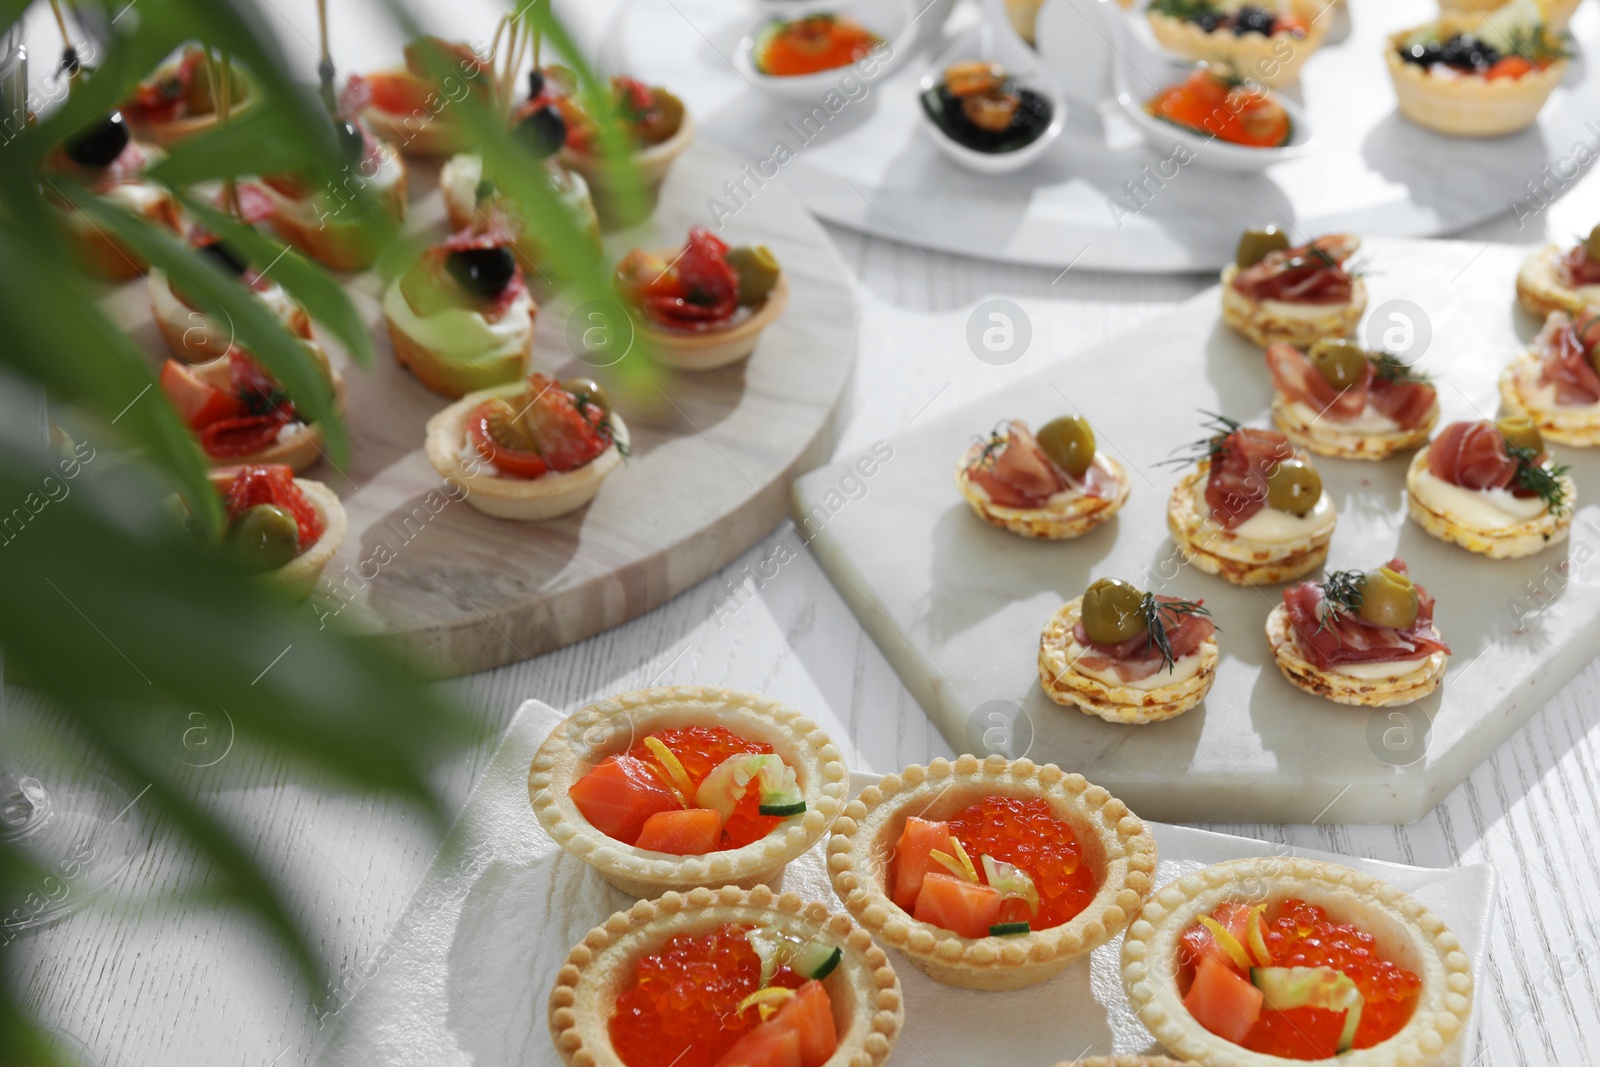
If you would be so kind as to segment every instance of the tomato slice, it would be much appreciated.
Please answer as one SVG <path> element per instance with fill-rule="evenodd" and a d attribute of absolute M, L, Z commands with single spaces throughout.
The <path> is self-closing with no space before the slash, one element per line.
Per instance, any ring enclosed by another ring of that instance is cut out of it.
<path fill-rule="evenodd" d="M 245 414 L 245 406 L 240 399 L 203 381 L 187 366 L 170 358 L 163 366 L 159 376 L 159 385 L 177 410 L 184 423 L 192 429 L 199 429 L 219 420 L 234 418 Z"/>
<path fill-rule="evenodd" d="M 822 1067 L 838 1049 L 838 1037 L 830 999 L 822 982 L 811 979 L 798 989 L 794 998 L 787 1002 L 770 1022 L 789 1027 L 798 1035 L 801 1067 Z"/>
<path fill-rule="evenodd" d="M 792 1028 L 778 1025 L 776 1018 L 755 1028 L 743 1036 L 716 1063 L 715 1067 L 806 1067 L 801 1057 L 801 1043 L 799 1034 Z"/>
<path fill-rule="evenodd" d="M 633 845 L 641 849 L 676 855 L 702 855 L 717 850 L 721 835 L 721 818 L 717 811 L 701 808 L 660 811 L 647 819 Z"/>
<path fill-rule="evenodd" d="M 1200 959 L 1192 985 L 1184 998 L 1184 1004 L 1196 1021 L 1210 1031 L 1240 1045 L 1260 1017 L 1264 1001 L 1263 993 L 1229 967 L 1209 956 Z"/>
<path fill-rule="evenodd" d="M 224 493 L 229 518 L 236 520 L 252 507 L 262 504 L 273 504 L 286 510 L 295 518 L 299 531 L 299 542 L 302 549 L 307 548 L 322 536 L 324 526 L 316 511 L 294 483 L 293 469 L 287 465 L 257 465 L 241 468 Z"/>
<path fill-rule="evenodd" d="M 950 832 L 947 823 L 927 820 L 913 816 L 908 818 L 893 853 L 892 901 L 899 907 L 910 912 L 916 904 L 925 876 L 934 865 L 929 854 L 936 849 L 948 852 Z"/>
<path fill-rule="evenodd" d="M 430 91 L 426 85 L 409 72 L 391 72 L 373 72 L 365 76 L 370 91 L 371 105 L 381 111 L 396 115 L 409 115 L 421 110 L 426 114 L 428 97 Z"/>
<path fill-rule="evenodd" d="M 935 925 L 964 937 L 979 938 L 988 936 L 990 927 L 997 922 L 1003 900 L 999 891 L 986 885 L 968 882 L 946 875 L 930 871 L 925 876 L 913 910 L 913 918 Z"/>
<path fill-rule="evenodd" d="M 657 813 L 681 810 L 682 806 L 675 794 L 644 761 L 622 754 L 608 757 L 569 788 L 568 795 L 590 824 L 614 839 L 631 845 L 639 838 L 646 823 Z"/>
<path fill-rule="evenodd" d="M 475 452 L 502 473 L 511 476 L 531 479 L 540 477 L 548 472 L 549 466 L 539 452 L 517 449 L 503 444 L 496 439 L 494 427 L 504 416 L 509 407 L 505 400 L 489 400 L 469 412 L 467 423 L 469 439 Z"/>

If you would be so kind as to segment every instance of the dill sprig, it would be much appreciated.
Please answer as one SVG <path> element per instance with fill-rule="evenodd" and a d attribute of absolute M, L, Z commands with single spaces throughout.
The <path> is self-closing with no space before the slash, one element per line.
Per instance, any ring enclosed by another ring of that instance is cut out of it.
<path fill-rule="evenodd" d="M 1209 436 L 1175 447 L 1167 459 L 1158 461 L 1157 466 L 1169 466 L 1180 467 L 1215 458 L 1225 451 L 1225 440 L 1242 428 L 1242 424 L 1226 416 L 1201 410 L 1207 418 L 1202 427 L 1213 432 Z"/>
<path fill-rule="evenodd" d="M 1151 0 L 1149 10 L 1182 21 L 1194 21 L 1203 16 L 1218 13 L 1218 6 L 1215 0 Z"/>
<path fill-rule="evenodd" d="M 1517 469 L 1513 479 L 1513 486 L 1533 493 L 1546 503 L 1551 514 L 1559 518 L 1569 514 L 1571 504 L 1561 480 L 1570 470 L 1569 466 L 1555 463 L 1545 466 L 1539 463 L 1537 454 L 1532 450 L 1518 447 L 1507 442 L 1509 453 L 1517 462 Z"/>
<path fill-rule="evenodd" d="M 1362 591 L 1367 576 L 1361 571 L 1345 570 L 1332 572 L 1326 575 L 1322 584 L 1324 604 L 1319 616 L 1318 633 L 1336 622 L 1336 616 L 1339 610 L 1351 615 L 1358 615 L 1362 602 Z"/>
<path fill-rule="evenodd" d="M 991 470 L 996 457 L 1009 445 L 1008 420 L 1001 420 L 987 436 L 974 435 L 973 442 L 981 446 L 980 454 L 969 469 L 978 469 Z"/>
<path fill-rule="evenodd" d="M 1163 664 L 1170 673 L 1175 669 L 1175 661 L 1168 633 L 1167 614 L 1179 619 L 1192 616 L 1210 616 L 1209 610 L 1199 603 L 1185 600 L 1159 601 L 1154 594 L 1146 591 L 1140 604 L 1139 612 L 1147 628 L 1147 647 L 1153 645 L 1161 653 Z"/>
<path fill-rule="evenodd" d="M 1566 46 L 1565 36 L 1553 33 L 1543 24 L 1536 26 L 1521 26 L 1512 30 L 1508 35 L 1511 52 L 1536 65 L 1554 62 L 1571 56 L 1571 52 Z"/>
<path fill-rule="evenodd" d="M 1378 378 L 1387 381 L 1404 381 L 1428 384 L 1432 382 L 1431 376 L 1393 354 L 1381 351 L 1372 354 L 1371 359 Z"/>

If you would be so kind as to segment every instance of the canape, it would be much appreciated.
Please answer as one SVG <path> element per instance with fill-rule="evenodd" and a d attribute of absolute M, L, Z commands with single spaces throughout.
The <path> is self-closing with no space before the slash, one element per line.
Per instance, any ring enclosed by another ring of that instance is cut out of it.
<path fill-rule="evenodd" d="M 1194 468 L 1179 481 L 1168 500 L 1168 528 L 1184 558 L 1205 573 L 1216 574 L 1237 585 L 1260 585 L 1291 581 L 1317 568 L 1325 561 L 1337 516 L 1316 470 L 1282 433 L 1246 427 L 1217 415 L 1207 426 L 1212 435 L 1195 443 L 1173 462 L 1194 461 Z"/>
<path fill-rule="evenodd" d="M 1580 313 L 1575 319 L 1562 311 L 1553 311 L 1529 349 L 1514 359 L 1500 377 L 1501 402 L 1507 416 L 1529 418 L 1544 438 L 1568 445 L 1584 447 L 1600 445 L 1600 304 Z"/>
<path fill-rule="evenodd" d="M 1045 981 L 1117 935 L 1140 909 L 1152 888 L 1157 849 L 1149 829 L 1119 800 L 1081 776 L 1023 759 L 1011 763 L 996 754 L 982 761 L 970 754 L 892 773 L 848 803 L 827 846 L 834 892 L 870 934 L 902 953 L 932 978 L 947 985 L 984 990 L 1018 989 Z"/>
<path fill-rule="evenodd" d="M 741 1067 L 760 1063 L 796 1067 L 879 1067 L 888 1057 L 904 1025 L 903 991 L 884 951 L 848 917 L 829 913 L 824 905 L 760 885 L 748 891 L 728 886 L 668 894 L 615 914 L 574 947 L 558 973 L 549 1000 L 549 1025 L 558 1054 L 571 1067 Z"/>
<path fill-rule="evenodd" d="M 764 329 L 779 317 L 788 302 L 789 282 L 773 254 L 764 245 L 731 247 L 703 227 L 694 226 L 683 248 L 654 251 L 632 249 L 618 264 L 615 274 L 616 289 L 639 314 L 638 332 L 649 355 L 669 367 L 686 371 L 705 371 L 723 367 L 749 357 Z"/>
<path fill-rule="evenodd" d="M 1223 269 L 1221 280 L 1223 322 L 1261 346 L 1280 341 L 1306 348 L 1319 339 L 1347 337 L 1355 330 L 1368 303 L 1365 282 L 1350 264 L 1360 245 L 1359 239 L 1348 235 L 1327 235 L 1304 245 L 1291 247 L 1287 236 L 1273 226 L 1243 233 L 1234 262 Z"/>
<path fill-rule="evenodd" d="M 384 316 L 395 359 L 429 389 L 452 399 L 487 388 L 517 384 L 525 373 L 533 339 L 537 307 L 503 235 L 464 230 L 429 249 L 402 275 L 389 284 L 383 299 Z"/>
<path fill-rule="evenodd" d="M 1321 44 L 1327 32 L 1327 20 L 1303 18 L 1288 0 L 1257 0 L 1252 4 L 1235 0 L 1152 0 L 1147 13 L 1154 36 L 1163 47 L 1195 60 L 1224 65 L 1246 78 L 1268 85 L 1280 85 L 1295 79 L 1308 58 Z"/>
<path fill-rule="evenodd" d="M 1238 860 L 1202 869 L 1158 889 L 1129 929 L 1121 953 L 1123 984 L 1134 1011 L 1166 1051 L 1182 1060 L 1218 1067 L 1256 1067 L 1303 1060 L 1334 1061 L 1354 1067 L 1416 1067 L 1433 1061 L 1464 1030 L 1474 985 L 1469 960 L 1458 938 L 1419 901 L 1372 876 L 1335 864 L 1299 858 L 1272 857 Z"/>
<path fill-rule="evenodd" d="M 1497 420 L 1455 422 L 1444 428 L 1425 451 L 1419 452 L 1409 468 L 1407 479 L 1408 514 L 1430 535 L 1492 558 L 1516 558 L 1530 555 L 1568 538 L 1577 490 L 1566 466 L 1554 463 L 1546 451 L 1541 432 L 1528 418 L 1508 417 Z"/>
<path fill-rule="evenodd" d="M 1553 32 L 1560 33 L 1566 29 L 1581 0 L 1542 0 L 1546 21 Z M 1514 0 L 1439 0 L 1439 6 L 1442 12 L 1453 14 L 1490 13 L 1505 7 Z"/>
<path fill-rule="evenodd" d="M 1346 339 L 1317 340 L 1306 353 L 1282 341 L 1268 346 L 1265 357 L 1276 389 L 1272 407 L 1274 423 L 1293 444 L 1317 454 L 1349 459 L 1381 460 L 1399 451 L 1414 449 L 1426 443 L 1439 415 L 1436 390 L 1424 373 L 1390 354 L 1368 352 Z"/>
<path fill-rule="evenodd" d="M 1051 617 L 1041 635 L 1038 665 L 1041 686 L 1052 701 L 1116 723 L 1141 724 L 1170 719 L 1200 704 L 1213 683 L 1219 658 L 1214 626 L 1202 602 L 1144 592 L 1118 579 L 1098 579 L 1080 597 L 1068 602 Z"/>
<path fill-rule="evenodd" d="M 129 123 L 121 111 L 112 110 L 84 127 L 50 153 L 43 166 L 47 191 L 79 249 L 86 268 L 98 276 L 119 282 L 141 275 L 149 265 L 72 206 L 51 182 L 51 176 L 66 176 L 82 182 L 93 192 L 173 232 L 181 232 L 180 218 L 174 198 L 166 188 L 143 177 L 148 167 L 163 158 L 161 150 L 134 141 Z"/>
<path fill-rule="evenodd" d="M 525 380 L 470 393 L 432 417 L 427 424 L 425 450 L 430 463 L 441 476 L 465 486 L 468 504 L 497 518 L 536 522 L 566 514 L 588 504 L 628 453 L 628 430 L 601 387 L 589 379 L 572 379 L 559 383 L 535 371 Z"/>
<path fill-rule="evenodd" d="M 223 498 L 227 523 L 223 549 L 227 555 L 265 582 L 297 599 L 309 596 L 322 571 L 342 543 L 347 529 L 347 516 L 337 496 L 323 483 L 294 477 L 290 467 L 283 464 L 256 464 L 215 469 L 210 472 L 210 482 Z"/>
<path fill-rule="evenodd" d="M 1271 93 L 1257 84 L 1242 81 L 1225 69 L 1203 67 L 1191 73 L 1182 83 L 1160 90 L 1145 103 L 1145 111 L 1152 116 L 1204 136 L 1214 137 L 1226 143 L 1256 148 L 1278 148 L 1289 144 L 1294 131 L 1289 113 Z"/>
<path fill-rule="evenodd" d="M 223 357 L 204 364 L 188 365 L 172 358 L 166 361 L 158 378 L 161 388 L 198 441 L 212 467 L 284 464 L 299 472 L 316 463 L 322 456 L 323 431 L 319 424 L 305 422 L 280 385 L 262 365 L 238 348 Z M 343 410 L 344 381 L 315 342 L 305 341 L 305 346 L 321 367 L 337 409 Z"/>
<path fill-rule="evenodd" d="M 1516 283 L 1519 304 L 1530 313 L 1542 318 L 1557 310 L 1575 316 L 1591 305 L 1600 305 L 1600 226 L 1596 226 L 1585 239 L 1568 249 L 1555 245 L 1546 246 L 1528 257 L 1519 270 Z"/>
<path fill-rule="evenodd" d="M 137 85 L 131 95 L 121 103 L 120 108 L 141 140 L 167 148 L 215 127 L 219 120 L 218 102 L 213 95 L 214 80 L 218 75 L 203 48 L 192 45 L 185 48 L 177 59 L 163 65 L 152 75 Z M 231 112 L 236 114 L 254 104 L 255 84 L 234 66 L 228 80 Z"/>
<path fill-rule="evenodd" d="M 178 290 L 163 270 L 152 270 L 148 278 L 152 314 L 171 353 L 179 361 L 190 364 L 208 363 L 225 358 L 234 347 L 235 337 L 230 325 L 219 322 L 198 308 Z M 283 323 L 289 331 L 306 341 L 312 340 L 313 334 L 308 314 L 279 284 L 256 270 L 236 251 L 210 235 L 198 231 L 190 236 L 201 253 L 226 272 L 234 276 Z"/>
<path fill-rule="evenodd" d="M 1439 21 L 1389 36 L 1385 54 L 1401 115 L 1415 124 L 1442 134 L 1466 137 L 1495 137 L 1531 126 L 1556 85 L 1563 79 L 1569 62 L 1559 35 L 1548 23 L 1538 0 L 1514 0 L 1488 15 L 1444 14 Z"/>
<path fill-rule="evenodd" d="M 1340 704 L 1381 707 L 1411 703 L 1437 690 L 1451 654 L 1434 625 L 1434 599 L 1425 588 L 1413 581 L 1403 560 L 1395 559 L 1370 572 L 1340 571 L 1284 589 L 1283 602 L 1270 612 L 1264 629 L 1281 674 L 1297 688 Z"/>
<path fill-rule="evenodd" d="M 493 94 L 494 77 L 489 61 L 469 45 L 425 36 L 404 47 L 404 65 L 356 76 L 360 83 L 354 91 L 365 96 L 367 103 L 361 115 L 376 137 L 409 156 L 424 158 L 444 158 L 471 148 L 470 132 L 457 118 L 451 105 L 473 92 L 486 98 Z"/>
<path fill-rule="evenodd" d="M 1125 503 L 1131 491 L 1131 479 L 1116 460 L 1097 448 L 1094 431 L 1082 416 L 1059 417 L 1043 425 L 1036 438 L 1021 419 L 1002 423 L 987 438 L 975 441 L 958 463 L 955 472 L 956 485 L 976 515 L 991 525 L 1028 537 L 1055 540 L 1076 538 L 1111 518 Z"/>
<path fill-rule="evenodd" d="M 865 58 L 885 42 L 882 37 L 851 16 L 832 12 L 813 12 L 793 19 L 773 18 L 756 33 L 751 56 L 752 64 L 759 73 L 772 77 L 806 76 L 849 66 Z"/>
<path fill-rule="evenodd" d="M 553 98 L 565 122 L 565 141 L 559 153 L 559 163 L 586 179 L 595 199 L 601 223 L 609 230 L 637 222 L 654 210 L 661 187 L 675 160 L 689 147 L 695 136 L 695 123 L 680 99 L 665 88 L 618 76 L 609 82 L 629 154 L 628 161 L 642 199 L 638 205 L 628 204 L 627 197 L 636 187 L 616 181 L 604 162 L 598 128 L 579 101 L 565 86 Z M 549 72 L 530 71 L 530 96 L 536 96 L 556 80 Z"/>
<path fill-rule="evenodd" d="M 535 815 L 555 841 L 624 892 L 643 897 L 701 886 L 776 884 L 787 864 L 809 849 L 831 825 L 849 793 L 848 773 L 839 751 L 824 732 L 794 709 L 757 694 L 715 688 L 667 687 L 626 693 L 584 708 L 563 722 L 541 746 L 530 767 L 529 792 Z"/>
<path fill-rule="evenodd" d="M 922 108 L 937 127 L 954 142 L 973 151 L 991 154 L 1014 152 L 1031 145 L 1047 132 L 1054 118 L 1054 108 L 1048 96 L 1019 81 L 1001 64 L 978 60 L 965 60 L 948 65 L 937 82 L 925 90 L 921 97 Z"/>

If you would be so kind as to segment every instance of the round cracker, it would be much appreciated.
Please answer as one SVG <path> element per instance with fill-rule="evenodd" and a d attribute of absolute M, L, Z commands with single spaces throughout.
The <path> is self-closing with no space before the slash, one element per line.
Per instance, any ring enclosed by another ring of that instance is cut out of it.
<path fill-rule="evenodd" d="M 1169 499 L 1168 516 L 1169 531 L 1186 561 L 1206 573 L 1220 576 L 1235 585 L 1256 585 L 1277 584 L 1299 578 L 1321 566 L 1326 559 L 1334 525 L 1316 534 L 1281 543 L 1271 544 L 1249 541 L 1222 527 L 1200 512 L 1194 501 L 1194 489 L 1209 474 L 1209 461 L 1202 460 L 1195 470 L 1186 475 L 1174 488 Z"/>
<path fill-rule="evenodd" d="M 1279 603 L 1266 618 L 1265 633 L 1279 670 L 1290 683 L 1307 692 L 1340 704 L 1359 706 L 1384 707 L 1409 704 L 1436 691 L 1445 672 L 1449 657 L 1445 652 L 1435 652 L 1421 661 L 1415 669 L 1392 679 L 1377 680 L 1361 679 L 1319 668 L 1304 656 L 1292 628 L 1286 606 Z"/>
<path fill-rule="evenodd" d="M 1439 407 L 1436 401 L 1422 425 L 1415 428 L 1381 433 L 1365 433 L 1344 428 L 1336 421 L 1325 418 L 1308 420 L 1294 411 L 1292 403 L 1281 394 L 1275 394 L 1272 406 L 1274 424 L 1294 445 L 1319 455 L 1358 460 L 1381 460 L 1401 451 L 1411 450 L 1426 444 L 1439 415 Z"/>
<path fill-rule="evenodd" d="M 1067 540 L 1081 536 L 1106 521 L 1119 511 L 1131 494 L 1131 479 L 1118 462 L 1104 452 L 1097 452 L 1095 462 L 1113 476 L 1118 485 L 1118 493 L 1111 499 L 1083 496 L 1042 508 L 1015 508 L 994 504 L 970 478 L 967 473 L 982 451 L 983 445 L 974 443 L 964 455 L 955 470 L 955 483 L 974 513 L 989 524 L 1029 538 L 1051 540 Z"/>
<path fill-rule="evenodd" d="M 1346 304 L 1330 305 L 1319 314 L 1307 317 L 1291 317 L 1274 314 L 1267 301 L 1258 301 L 1239 292 L 1231 283 L 1239 270 L 1235 264 L 1229 264 L 1221 274 L 1222 319 L 1226 324 L 1263 348 L 1275 342 L 1286 342 L 1304 349 L 1321 338 L 1340 338 L 1352 336 L 1367 306 L 1367 288 L 1360 277 L 1353 279 L 1351 300 Z"/>
<path fill-rule="evenodd" d="M 1600 445 L 1600 410 L 1543 406 L 1533 400 L 1532 391 L 1537 385 L 1541 360 L 1534 352 L 1526 351 L 1513 360 L 1503 371 L 1499 381 L 1499 387 L 1504 415 L 1526 417 L 1533 421 L 1545 439 L 1576 447 L 1592 447 Z"/>
<path fill-rule="evenodd" d="M 1576 487 L 1570 475 L 1562 474 L 1559 479 L 1570 505 L 1567 515 L 1559 517 L 1548 511 L 1536 518 L 1512 526 L 1490 530 L 1469 526 L 1450 513 L 1433 510 L 1420 499 L 1416 487 L 1419 475 L 1426 468 L 1427 452 L 1422 450 L 1414 458 L 1407 472 L 1407 497 L 1409 517 L 1428 533 L 1438 539 L 1495 559 L 1508 559 L 1529 556 L 1566 539 L 1570 531 L 1572 509 L 1576 508 Z"/>
<path fill-rule="evenodd" d="M 1144 724 L 1173 718 L 1200 704 L 1212 685 L 1220 656 L 1214 635 L 1198 648 L 1202 658 L 1198 672 L 1185 681 L 1148 690 L 1108 684 L 1076 670 L 1073 650 L 1078 647 L 1072 633 L 1081 615 L 1081 596 L 1063 605 L 1048 621 L 1041 635 L 1038 666 L 1041 685 L 1049 699 L 1064 706 L 1075 706 L 1083 712 L 1111 722 L 1127 724 Z"/>

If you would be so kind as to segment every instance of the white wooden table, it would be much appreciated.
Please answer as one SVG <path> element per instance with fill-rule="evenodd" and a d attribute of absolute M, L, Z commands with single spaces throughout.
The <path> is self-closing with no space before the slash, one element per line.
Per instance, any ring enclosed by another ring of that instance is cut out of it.
<path fill-rule="evenodd" d="M 1215 828 L 1278 842 L 1427 866 L 1489 861 L 1501 878 L 1495 943 L 1479 986 L 1482 1037 L 1474 1063 L 1494 1066 L 1600 1063 L 1600 667 L 1591 666 L 1428 817 L 1408 827 L 1228 825 Z M 626 689 L 677 682 L 758 689 L 804 709 L 846 744 L 854 765 L 882 772 L 950 753 L 810 557 L 802 552 L 767 579 L 779 541 L 796 546 L 798 533 L 785 523 L 728 569 L 629 625 L 532 661 L 445 684 L 486 723 L 486 741 L 439 767 L 435 780 L 458 808 L 519 701 L 535 696 L 564 709 Z M 320 1020 L 271 940 L 198 900 L 198 867 L 165 832 L 156 832 L 147 855 L 123 882 L 138 903 L 90 911 L 17 941 L 5 965 L 38 1011 L 89 1046 L 97 1065 L 302 1064 L 316 1040 Z M 1121 332 L 1210 284 L 1205 277 L 1136 278 L 1014 267 L 930 253 L 835 230 L 863 304 L 863 336 L 840 448 L 855 452 L 897 428 L 1029 373 L 1042 362 Z M 286 885 L 299 920 L 315 932 L 314 944 L 342 969 L 326 1011 L 357 991 L 435 849 L 416 814 L 361 796 L 355 798 L 241 747 L 199 777 L 203 789 Z M 1009 366 L 993 366 L 974 358 L 963 339 L 968 314 L 979 301 L 1000 294 L 1038 312 L 1051 302 L 1053 329 L 1036 333 L 1030 353 Z M 1505 241 L 1568 240 L 1600 220 L 1600 179 L 1593 175 L 1520 231 L 1511 213 L 1464 236 Z M 1598 580 L 1586 567 L 1573 580 Z"/>

